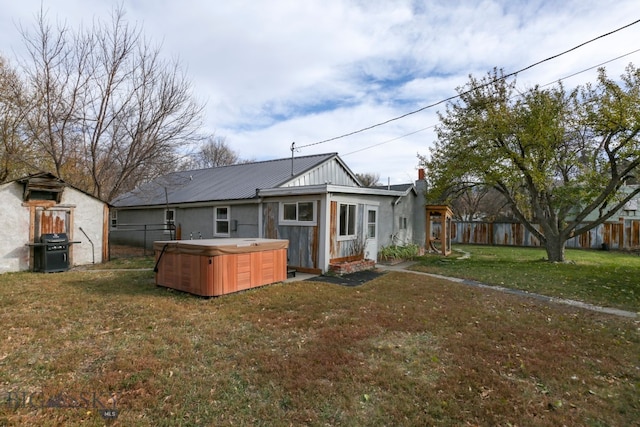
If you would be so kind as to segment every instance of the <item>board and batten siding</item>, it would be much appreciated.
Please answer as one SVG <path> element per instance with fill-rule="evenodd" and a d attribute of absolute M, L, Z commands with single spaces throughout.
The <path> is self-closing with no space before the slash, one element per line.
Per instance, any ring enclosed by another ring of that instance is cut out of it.
<path fill-rule="evenodd" d="M 287 265 L 295 268 L 301 271 L 320 272 L 319 259 L 319 221 L 314 225 L 281 225 L 279 222 L 279 215 L 280 201 L 268 202 L 263 204 L 263 232 L 264 238 L 273 239 L 285 239 L 289 241 L 289 245 L 287 255 Z M 320 205 L 320 201 L 316 199 L 316 215 L 319 215 L 318 209 Z"/>
<path fill-rule="evenodd" d="M 344 168 L 339 162 L 334 160 L 335 161 L 327 162 L 312 170 L 289 182 L 284 186 L 289 187 L 293 187 L 315 185 L 329 184 L 355 187 L 358 185 L 351 176 L 351 175 L 346 172 Z"/>

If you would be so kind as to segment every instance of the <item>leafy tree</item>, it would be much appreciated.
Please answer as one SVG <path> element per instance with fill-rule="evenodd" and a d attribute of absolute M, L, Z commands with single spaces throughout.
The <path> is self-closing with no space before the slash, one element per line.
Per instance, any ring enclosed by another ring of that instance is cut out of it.
<path fill-rule="evenodd" d="M 546 89 L 537 86 L 518 94 L 514 80 L 508 81 L 501 71 L 496 70 L 479 80 L 472 77 L 466 86 L 458 90 L 460 98 L 448 105 L 436 130 L 438 139 L 428 156 L 418 156 L 429 172 L 429 198 L 440 202 L 451 198 L 468 188 L 483 185 L 490 186 L 503 195 L 515 216 L 545 246 L 549 261 L 564 261 L 564 245 L 568 239 L 597 226 L 613 216 L 640 191 L 640 187 L 626 185 L 626 181 L 638 174 L 640 167 L 640 71 L 630 64 L 618 82 L 608 78 L 604 69 L 599 69 L 597 82 L 568 92 L 560 85 Z M 590 214 L 598 218 L 584 222 Z"/>
<path fill-rule="evenodd" d="M 356 173 L 356 176 L 360 182 L 364 187 L 373 187 L 379 185 L 380 175 L 379 173 Z"/>
<path fill-rule="evenodd" d="M 28 58 L 24 67 L 24 76 L 32 107 L 27 116 L 26 133 L 30 140 L 44 155 L 39 167 L 52 172 L 69 182 L 107 201 L 149 179 L 176 168 L 179 148 L 196 137 L 202 108 L 193 100 L 190 87 L 176 62 L 167 62 L 161 58 L 159 49 L 150 45 L 138 27 L 129 25 L 125 19 L 123 9 L 114 9 L 111 22 L 94 21 L 92 26 L 74 31 L 64 26 L 52 27 L 41 10 L 32 32 L 22 29 L 23 38 L 28 50 Z"/>

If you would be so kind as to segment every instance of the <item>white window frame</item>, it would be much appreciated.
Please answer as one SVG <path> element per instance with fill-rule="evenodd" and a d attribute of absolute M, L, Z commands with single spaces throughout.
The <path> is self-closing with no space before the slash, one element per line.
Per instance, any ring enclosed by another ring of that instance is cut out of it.
<path fill-rule="evenodd" d="M 215 206 L 213 209 L 213 233 L 214 237 L 230 237 L 231 229 L 230 206 Z M 227 222 L 227 233 L 218 233 L 218 222 Z M 226 219 L 218 219 L 218 209 L 226 209 Z"/>
<path fill-rule="evenodd" d="M 340 202 L 338 203 L 337 222 L 337 241 L 353 240 L 357 238 L 357 220 L 358 204 L 352 203 Z M 347 219 L 346 230 L 345 230 L 347 234 L 341 234 L 342 228 L 341 212 L 343 206 L 347 206 L 346 219 Z M 353 224 L 349 224 L 349 211 L 350 211 L 349 207 L 353 207 Z M 349 234 L 350 228 L 353 234 Z"/>
<path fill-rule="evenodd" d="M 369 208 L 365 209 L 366 222 L 365 227 L 365 239 L 377 239 L 377 234 L 378 212 L 377 208 Z M 371 223 L 369 215 L 372 211 L 374 214 L 374 221 Z M 373 230 L 372 228 L 373 225 Z"/>
<path fill-rule="evenodd" d="M 314 200 L 297 200 L 295 201 L 281 201 L 279 204 L 279 224 L 283 225 L 314 226 L 317 225 L 317 202 Z M 311 203 L 312 207 L 312 220 L 299 220 L 299 207 L 300 203 L 305 204 Z M 296 209 L 296 220 L 288 219 L 284 219 L 285 205 L 294 205 L 295 203 Z"/>
<path fill-rule="evenodd" d="M 165 228 L 162 233 L 169 234 L 175 231 L 175 227 L 176 211 L 175 209 L 165 209 L 164 212 L 164 222 Z M 167 219 L 167 215 L 170 211 L 172 214 L 172 219 Z M 173 230 L 169 227 L 169 223 L 174 225 L 174 230 Z"/>
<path fill-rule="evenodd" d="M 400 216 L 399 219 L 399 229 L 402 230 L 406 230 L 408 227 L 407 223 L 408 225 L 407 217 Z"/>

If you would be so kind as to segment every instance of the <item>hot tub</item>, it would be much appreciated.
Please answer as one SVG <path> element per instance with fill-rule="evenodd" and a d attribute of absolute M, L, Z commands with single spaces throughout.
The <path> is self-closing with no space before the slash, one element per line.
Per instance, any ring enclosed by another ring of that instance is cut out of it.
<path fill-rule="evenodd" d="M 286 280 L 287 273 L 287 256 L 288 240 L 270 239 L 246 239 L 235 238 L 231 239 L 214 239 L 159 241 L 154 242 L 154 250 L 156 262 L 156 285 L 170 288 L 202 296 L 218 296 Z"/>

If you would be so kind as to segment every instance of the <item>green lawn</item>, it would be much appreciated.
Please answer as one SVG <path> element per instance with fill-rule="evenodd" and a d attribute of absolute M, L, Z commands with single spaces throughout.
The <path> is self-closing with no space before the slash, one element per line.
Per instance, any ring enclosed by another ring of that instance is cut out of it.
<path fill-rule="evenodd" d="M 638 321 L 471 287 L 412 273 L 390 272 L 360 287 L 346 287 L 320 282 L 296 282 L 273 285 L 208 300 L 154 286 L 152 271 L 77 271 L 50 274 L 22 273 L 0 275 L 0 426 L 112 425 L 116 426 L 289 425 L 330 426 L 383 425 L 404 426 L 429 425 L 628 426 L 640 420 L 640 338 Z M 101 405 L 119 410 L 117 420 L 105 421 L 100 414 Z"/>
<path fill-rule="evenodd" d="M 543 249 L 488 246 L 454 245 L 454 252 L 448 257 L 444 258 L 438 255 L 429 255 L 419 258 L 419 264 L 414 267 L 416 270 L 449 276 L 476 280 L 488 284 L 523 290 L 550 296 L 579 300 L 593 304 L 640 312 L 640 255 L 627 253 L 580 250 L 566 250 L 566 263 L 549 263 L 544 260 L 546 254 Z M 471 254 L 469 258 L 461 259 L 463 253 Z"/>

